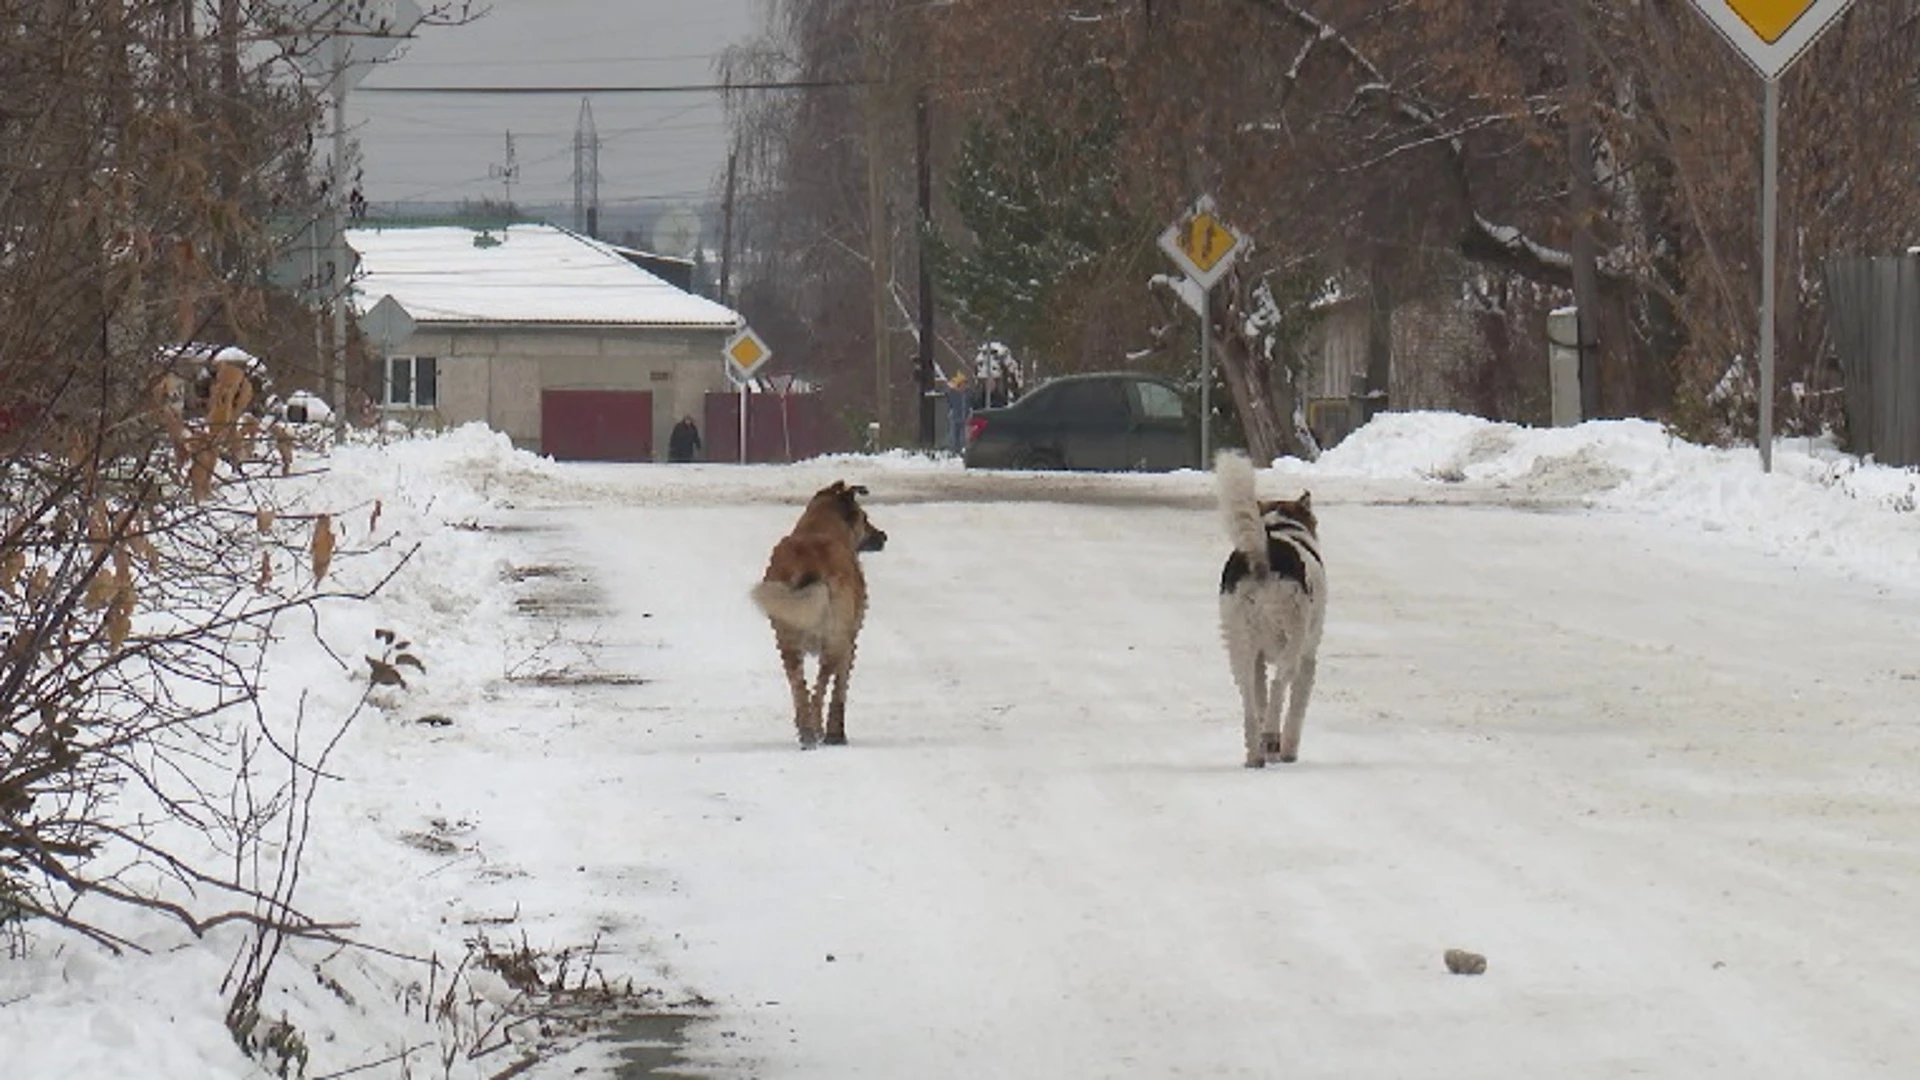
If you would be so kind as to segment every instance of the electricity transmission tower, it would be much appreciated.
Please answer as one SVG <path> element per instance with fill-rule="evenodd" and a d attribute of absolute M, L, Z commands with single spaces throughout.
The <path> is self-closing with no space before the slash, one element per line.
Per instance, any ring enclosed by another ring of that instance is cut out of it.
<path fill-rule="evenodd" d="M 505 164 L 489 166 L 489 176 L 502 180 L 505 200 L 504 212 L 511 215 L 514 211 L 512 196 L 512 187 L 519 175 L 519 168 L 513 134 L 509 130 L 505 136 Z"/>
<path fill-rule="evenodd" d="M 599 186 L 598 157 L 600 144 L 594 124 L 589 98 L 583 96 L 573 144 L 573 229 L 590 237 L 597 237 L 599 210 Z"/>

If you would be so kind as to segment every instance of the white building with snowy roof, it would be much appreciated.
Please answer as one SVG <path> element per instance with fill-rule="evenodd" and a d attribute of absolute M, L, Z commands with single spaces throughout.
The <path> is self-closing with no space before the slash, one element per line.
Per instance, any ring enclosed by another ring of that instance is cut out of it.
<path fill-rule="evenodd" d="M 348 230 L 348 242 L 361 258 L 353 305 L 363 314 L 389 295 L 413 318 L 415 330 L 377 362 L 381 404 L 390 415 L 419 415 L 454 424 L 482 420 L 523 446 L 559 459 L 663 461 L 667 433 L 681 416 L 701 416 L 706 393 L 728 389 L 721 347 L 741 322 L 732 309 L 681 289 L 640 267 L 609 245 L 555 226 L 523 223 L 483 230 L 464 226 L 368 226 Z"/>

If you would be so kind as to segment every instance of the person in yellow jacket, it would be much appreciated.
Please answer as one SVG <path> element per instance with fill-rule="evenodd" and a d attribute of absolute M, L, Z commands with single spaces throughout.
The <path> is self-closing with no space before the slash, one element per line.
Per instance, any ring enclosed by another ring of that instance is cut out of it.
<path fill-rule="evenodd" d="M 970 412 L 969 403 L 970 389 L 968 376 L 963 369 L 956 368 L 948 377 L 944 394 L 948 407 L 950 448 L 954 454 L 961 454 L 965 448 L 965 427 Z"/>

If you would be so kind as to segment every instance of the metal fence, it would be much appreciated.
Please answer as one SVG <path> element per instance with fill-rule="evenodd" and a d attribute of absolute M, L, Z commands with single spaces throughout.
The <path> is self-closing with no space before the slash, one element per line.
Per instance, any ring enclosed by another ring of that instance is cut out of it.
<path fill-rule="evenodd" d="M 1920 256 L 1832 257 L 1825 266 L 1830 328 L 1845 378 L 1845 401 L 1851 450 L 1873 455 L 1879 463 L 1901 466 L 1920 465 Z"/>

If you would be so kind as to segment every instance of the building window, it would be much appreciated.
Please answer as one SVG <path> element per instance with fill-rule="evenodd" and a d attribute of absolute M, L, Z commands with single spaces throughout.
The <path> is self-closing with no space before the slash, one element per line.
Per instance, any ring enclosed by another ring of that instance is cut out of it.
<path fill-rule="evenodd" d="M 437 360 L 432 357 L 393 357 L 388 359 L 385 402 L 389 407 L 433 409 L 437 403 Z"/>

